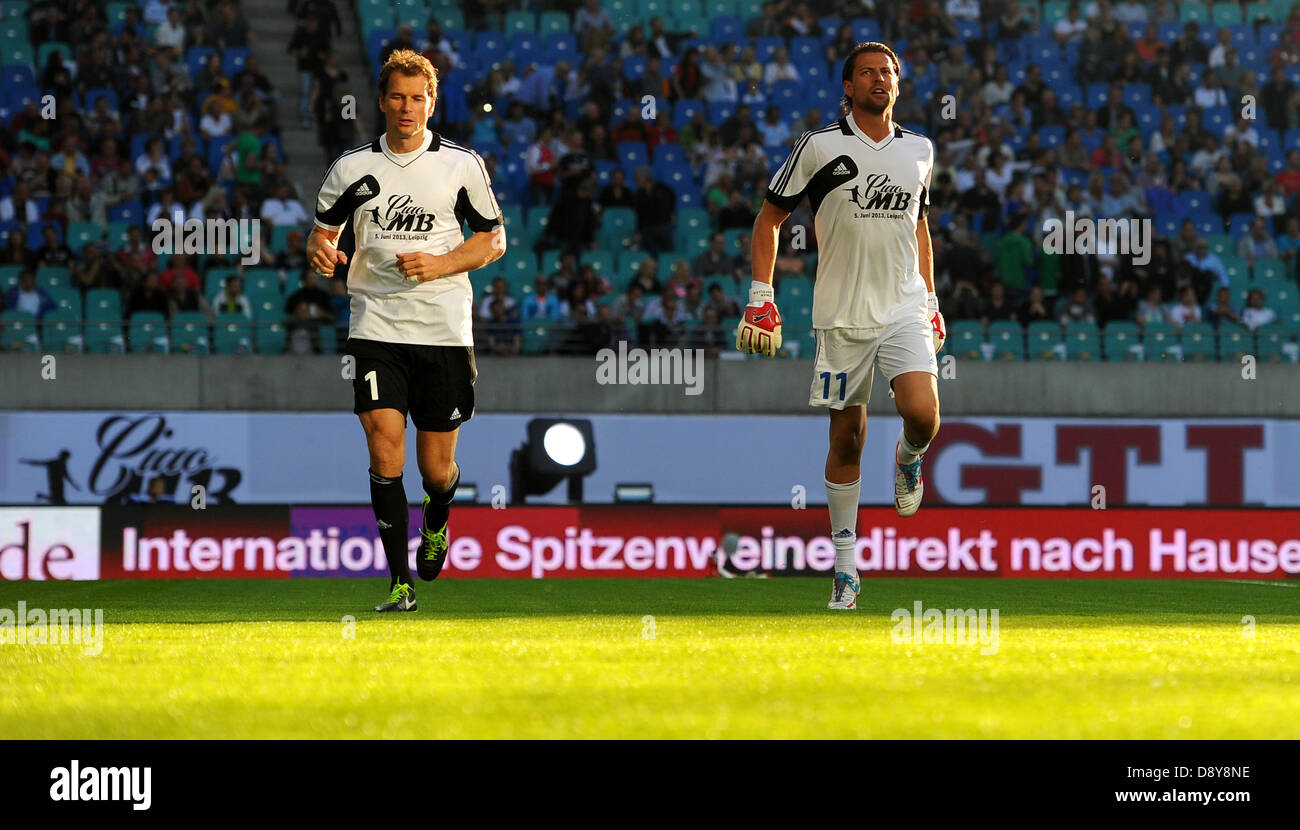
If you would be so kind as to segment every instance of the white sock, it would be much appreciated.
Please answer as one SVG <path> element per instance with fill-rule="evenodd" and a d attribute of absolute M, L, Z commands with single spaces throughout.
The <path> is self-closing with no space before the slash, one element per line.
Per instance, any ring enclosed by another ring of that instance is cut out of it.
<path fill-rule="evenodd" d="M 835 571 L 856 574 L 856 527 L 860 493 L 860 478 L 851 483 L 841 484 L 825 481 L 830 518 L 832 540 L 836 550 Z"/>
<path fill-rule="evenodd" d="M 917 447 L 910 443 L 905 434 L 905 428 L 900 430 L 897 453 L 897 462 L 901 464 L 909 464 L 913 462 L 928 449 L 929 444 L 928 442 L 923 446 Z"/>

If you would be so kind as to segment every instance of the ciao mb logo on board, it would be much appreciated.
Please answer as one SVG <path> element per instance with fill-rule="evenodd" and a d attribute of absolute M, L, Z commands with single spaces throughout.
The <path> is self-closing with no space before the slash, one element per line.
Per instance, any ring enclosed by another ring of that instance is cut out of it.
<path fill-rule="evenodd" d="M 52 458 L 18 459 L 23 464 L 44 468 L 46 475 L 45 491 L 34 494 L 36 503 L 66 505 L 70 496 L 75 504 L 91 502 L 109 504 L 161 502 L 187 501 L 193 485 L 203 486 L 211 503 L 235 503 L 232 495 L 244 476 L 239 469 L 218 465 L 218 458 L 207 449 L 178 440 L 163 414 L 150 414 L 141 416 L 114 415 L 104 419 L 94 432 L 94 446 L 75 451 L 65 448 Z"/>

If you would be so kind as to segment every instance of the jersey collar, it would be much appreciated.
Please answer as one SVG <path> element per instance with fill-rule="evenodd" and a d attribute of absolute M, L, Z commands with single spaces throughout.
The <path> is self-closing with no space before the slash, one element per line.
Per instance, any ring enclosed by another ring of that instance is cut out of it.
<path fill-rule="evenodd" d="M 870 147 L 877 150 L 883 149 L 895 138 L 901 136 L 901 128 L 898 124 L 894 124 L 892 133 L 880 142 L 874 141 L 863 132 L 850 115 L 841 116 L 839 123 L 842 134 L 855 136 Z"/>
<path fill-rule="evenodd" d="M 386 134 L 383 134 L 374 144 L 375 149 L 385 154 L 390 160 L 399 165 L 403 166 L 419 156 L 405 153 L 406 159 L 392 151 L 388 144 Z M 417 152 L 432 151 L 437 151 L 441 143 L 441 137 L 435 132 L 427 129 L 423 149 Z"/>

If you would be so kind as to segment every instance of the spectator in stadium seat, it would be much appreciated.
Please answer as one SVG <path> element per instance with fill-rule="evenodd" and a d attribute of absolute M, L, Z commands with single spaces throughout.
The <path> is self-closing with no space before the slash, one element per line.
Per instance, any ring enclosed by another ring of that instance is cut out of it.
<path fill-rule="evenodd" d="M 538 319 L 560 320 L 564 315 L 559 299 L 551 290 L 545 275 L 538 274 L 534 281 L 533 291 L 531 295 L 525 299 L 522 311 L 522 320 L 527 321 Z"/>
<path fill-rule="evenodd" d="M 615 300 L 612 306 L 613 316 L 620 320 L 630 317 L 638 324 L 641 320 L 646 309 L 645 290 L 639 282 L 632 282 L 624 293 Z"/>
<path fill-rule="evenodd" d="M 1006 288 L 1000 280 L 995 280 L 990 283 L 989 290 L 989 296 L 984 299 L 981 305 L 980 314 L 981 323 L 987 327 L 989 322 L 1012 320 L 1015 310 L 1006 294 Z"/>
<path fill-rule="evenodd" d="M 682 60 L 673 71 L 672 86 L 672 99 L 678 102 L 684 98 L 697 99 L 700 95 L 700 90 L 704 83 L 704 77 L 700 70 L 700 51 L 698 47 L 692 46 L 682 56 Z"/>
<path fill-rule="evenodd" d="M 1290 199 L 1300 194 L 1300 149 L 1289 149 L 1286 155 L 1286 167 L 1276 175 L 1276 180 L 1282 191 L 1284 198 Z"/>
<path fill-rule="evenodd" d="M 1182 290 L 1179 302 L 1170 307 L 1167 314 L 1168 320 L 1180 329 L 1187 323 L 1200 323 L 1203 319 L 1202 309 L 1197 302 L 1196 290 L 1189 286 Z"/>
<path fill-rule="evenodd" d="M 298 114 L 300 122 L 305 128 L 311 124 L 310 112 L 311 92 L 315 77 L 322 67 L 321 57 L 331 49 L 331 38 L 328 28 L 321 25 L 321 21 L 316 15 L 310 15 L 301 20 L 295 29 L 288 44 L 288 52 L 295 57 L 298 76 L 298 89 L 299 101 Z"/>
<path fill-rule="evenodd" d="M 122 276 L 113 259 L 105 254 L 103 246 L 100 242 L 90 242 L 85 245 L 78 260 L 74 262 L 71 268 L 71 284 L 82 292 L 83 300 L 86 291 L 96 288 L 109 288 L 120 289 L 122 285 Z"/>
<path fill-rule="evenodd" d="M 170 282 L 169 287 L 165 289 L 168 305 L 166 316 L 172 320 L 178 313 L 187 312 L 196 312 L 204 314 L 210 324 L 213 320 L 211 308 L 198 289 L 189 284 L 185 279 L 175 279 Z"/>
<path fill-rule="evenodd" d="M 1213 70 L 1207 69 L 1202 75 L 1201 85 L 1197 87 L 1193 97 L 1194 104 L 1203 109 L 1227 106 L 1228 99 L 1226 93 Z"/>
<path fill-rule="evenodd" d="M 154 42 L 156 46 L 173 48 L 179 51 L 185 49 L 185 40 L 186 30 L 181 15 L 180 7 L 171 4 L 167 9 L 165 19 L 157 24 L 154 34 Z"/>
<path fill-rule="evenodd" d="M 648 167 L 641 167 L 635 173 L 634 180 L 636 185 L 635 206 L 637 217 L 637 231 L 641 247 L 656 256 L 673 248 L 673 234 L 676 218 L 676 193 L 665 184 L 654 179 Z"/>
<path fill-rule="evenodd" d="M 509 294 L 508 284 L 504 277 L 499 276 L 494 278 L 488 293 L 481 302 L 479 311 L 482 318 L 487 319 L 491 317 L 491 307 L 493 303 L 500 303 L 507 316 L 518 315 L 518 304 L 515 298 Z"/>
<path fill-rule="evenodd" d="M 59 266 L 66 267 L 70 265 L 73 259 L 72 253 L 69 247 L 60 241 L 57 230 L 52 226 L 47 224 L 41 228 L 42 245 L 37 252 L 37 261 L 40 266 Z"/>
<path fill-rule="evenodd" d="M 1231 289 L 1222 286 L 1217 289 L 1214 302 L 1207 306 L 1206 315 L 1206 320 L 1217 329 L 1221 327 L 1223 323 L 1233 323 L 1238 324 L 1242 323 L 1240 312 L 1231 302 Z"/>
<path fill-rule="evenodd" d="M 28 224 L 40 221 L 40 208 L 36 200 L 30 197 L 28 184 L 20 179 L 14 186 L 12 192 L 0 200 L 0 222 L 17 222 Z"/>
<path fill-rule="evenodd" d="M 1084 322 L 1096 323 L 1096 315 L 1092 303 L 1087 297 L 1087 293 L 1083 286 L 1076 286 L 1067 297 L 1062 297 L 1057 308 L 1057 320 L 1063 327 L 1071 323 Z"/>
<path fill-rule="evenodd" d="M 1024 213 L 1011 217 L 1011 229 L 998 240 L 993 258 L 994 271 L 1000 282 L 1016 291 L 1023 290 L 1026 285 L 1026 271 L 1034 265 L 1034 252 L 1032 243 L 1027 235 L 1028 217 Z"/>
<path fill-rule="evenodd" d="M 290 194 L 290 187 L 286 184 L 279 184 L 276 189 L 274 196 L 264 200 L 261 211 L 261 218 L 274 226 L 283 225 L 304 225 L 309 222 L 309 218 L 299 202 Z"/>
<path fill-rule="evenodd" d="M 735 261 L 735 257 L 727 252 L 725 236 L 720 232 L 714 232 L 710 237 L 708 248 L 696 256 L 693 265 L 694 273 L 704 279 L 722 276 L 730 279 L 732 275 Z"/>
<path fill-rule="evenodd" d="M 164 316 L 168 315 L 168 298 L 160 286 L 159 273 L 152 269 L 145 273 L 139 284 L 131 292 L 126 303 L 126 315 L 128 319 L 138 312 L 155 312 Z"/>
<path fill-rule="evenodd" d="M 725 293 L 722 282 L 714 281 L 709 284 L 708 291 L 708 305 L 714 308 L 720 318 L 740 317 L 741 313 L 740 303 L 733 297 Z M 733 291 L 737 289 L 731 276 L 726 274 L 725 279 L 727 284 L 732 286 Z"/>
<path fill-rule="evenodd" d="M 627 187 L 625 180 L 626 176 L 623 170 L 620 166 L 611 172 L 609 183 L 601 190 L 597 200 L 602 209 L 613 207 L 634 207 L 635 199 L 633 191 Z"/>
<path fill-rule="evenodd" d="M 349 328 L 351 297 L 347 289 L 346 280 L 338 276 L 337 275 L 329 280 L 329 292 L 331 303 L 330 307 L 335 323 L 335 332 L 336 342 L 342 343 L 346 341 Z"/>
<path fill-rule="evenodd" d="M 1251 223 L 1247 232 L 1242 236 L 1237 245 L 1237 256 L 1245 261 L 1252 267 L 1260 260 L 1278 259 L 1278 248 L 1270 233 L 1267 221 L 1262 217 L 1256 217 Z"/>
<path fill-rule="evenodd" d="M 1273 129 L 1284 131 L 1287 127 L 1287 104 L 1295 87 L 1287 78 L 1284 67 L 1276 65 L 1270 69 L 1269 81 L 1260 88 L 1259 102 L 1266 114 L 1268 126 Z"/>
<path fill-rule="evenodd" d="M 1169 322 L 1168 310 L 1163 301 L 1161 288 L 1157 285 L 1148 285 L 1146 298 L 1138 303 L 1135 319 L 1139 326 L 1145 326 L 1153 323 L 1158 324 Z"/>
<path fill-rule="evenodd" d="M 1103 274 L 1098 277 L 1096 291 L 1093 301 L 1098 327 L 1103 328 L 1111 321 L 1123 321 L 1129 319 L 1133 310 L 1133 297 L 1130 291 L 1117 292 L 1114 287 L 1114 283 L 1110 276 Z M 1127 285 L 1134 285 L 1130 281 Z"/>
<path fill-rule="evenodd" d="M 205 141 L 210 141 L 214 138 L 230 135 L 234 127 L 234 121 L 222 106 L 221 101 L 214 96 L 207 99 L 204 105 L 204 114 L 200 121 L 199 130 Z"/>
<path fill-rule="evenodd" d="M 747 37 L 752 39 L 760 37 L 781 36 L 782 32 L 782 23 L 780 17 L 783 3 L 773 1 L 762 3 L 760 16 L 752 18 L 746 22 L 744 32 Z"/>
<path fill-rule="evenodd" d="M 156 221 L 161 218 L 170 222 L 174 225 L 183 227 L 187 217 L 186 206 L 176 201 L 173 189 L 166 187 L 160 191 L 160 201 L 150 206 L 146 213 L 145 224 L 151 228 Z"/>
<path fill-rule="evenodd" d="M 135 170 L 140 175 L 144 175 L 147 171 L 152 170 L 162 182 L 171 182 L 172 174 L 169 161 L 165 154 L 162 139 L 154 138 L 147 143 L 145 151 L 138 156 L 135 162 Z"/>
<path fill-rule="evenodd" d="M 720 50 L 712 45 L 705 45 L 699 70 L 703 79 L 699 95 L 707 103 L 735 102 L 738 97 L 737 79 L 731 74 L 731 69 L 724 61 Z"/>
<path fill-rule="evenodd" d="M 688 348 L 703 349 L 707 357 L 714 358 L 718 357 L 720 353 L 729 348 L 733 340 L 734 332 L 721 325 L 717 309 L 711 305 L 703 307 L 699 316 L 700 324 L 691 330 L 687 344 Z"/>
<path fill-rule="evenodd" d="M 789 52 L 786 47 L 779 47 L 772 53 L 772 59 L 764 66 L 764 84 L 769 90 L 776 84 L 782 82 L 799 82 L 801 78 L 798 68 L 790 61 Z"/>
<path fill-rule="evenodd" d="M 1035 285 L 1030 288 L 1027 296 L 1015 312 L 1012 318 L 1026 327 L 1031 323 L 1051 319 L 1041 286 Z"/>
<path fill-rule="evenodd" d="M 1211 274 L 1218 283 L 1225 286 L 1230 284 L 1226 270 L 1220 258 L 1214 253 L 1209 250 L 1208 242 L 1203 238 L 1198 238 L 1193 252 L 1186 255 L 1185 261 L 1193 267 Z"/>
<path fill-rule="evenodd" d="M 584 0 L 583 7 L 577 10 L 574 16 L 572 31 L 581 40 L 584 51 L 590 49 L 592 45 L 604 42 L 615 35 L 616 28 L 608 11 L 602 8 L 599 0 Z"/>
<path fill-rule="evenodd" d="M 401 23 L 395 31 L 395 37 L 384 43 L 382 47 L 378 63 L 382 66 L 393 52 L 402 49 L 418 51 L 418 47 L 413 38 L 413 27 L 408 23 Z"/>
<path fill-rule="evenodd" d="M 537 123 L 527 115 L 523 103 L 513 100 L 509 105 L 506 117 L 501 124 L 500 131 L 501 142 L 507 146 L 528 144 L 537 136 Z"/>
<path fill-rule="evenodd" d="M 1217 213 L 1227 221 L 1230 216 L 1241 213 L 1254 213 L 1254 205 L 1250 196 L 1245 190 L 1240 179 L 1235 176 L 1225 181 L 1216 202 L 1215 208 Z"/>
<path fill-rule="evenodd" d="M 36 284 L 35 273 L 31 268 L 24 267 L 20 269 L 17 284 L 12 286 L 5 292 L 3 308 L 12 311 L 24 311 L 31 314 L 38 320 L 58 306 L 48 292 Z"/>
<path fill-rule="evenodd" d="M 160 276 L 160 286 L 164 292 L 171 292 L 173 282 L 179 281 L 185 284 L 187 288 L 197 291 L 201 289 L 202 284 L 198 273 L 190 265 L 188 254 L 178 252 L 172 255 L 168 268 Z"/>
<path fill-rule="evenodd" d="M 976 289 L 970 282 L 963 280 L 955 281 L 951 298 L 944 308 L 950 308 L 953 319 L 978 319 L 982 310 L 982 302 Z"/>
<path fill-rule="evenodd" d="M 296 227 L 287 233 L 284 249 L 277 254 L 273 265 L 291 280 L 296 280 L 299 271 L 306 267 L 308 263 L 305 253 L 305 244 L 303 232 Z"/>
<path fill-rule="evenodd" d="M 1081 14 L 1077 2 L 1072 2 L 1068 6 L 1066 16 L 1058 20 L 1054 26 L 1052 34 L 1061 46 L 1071 42 L 1080 42 L 1088 28 L 1088 24 Z"/>
<path fill-rule="evenodd" d="M 1294 279 L 1300 282 L 1300 266 L 1296 263 L 1300 262 L 1300 217 L 1290 215 L 1286 220 L 1285 232 L 1279 235 L 1277 239 L 1278 257 L 1286 263 L 1286 273 L 1290 274 Z"/>
<path fill-rule="evenodd" d="M 1183 30 L 1179 36 L 1171 46 L 1173 63 L 1178 64 L 1185 63 L 1189 64 L 1198 63 L 1202 64 L 1208 62 L 1208 49 L 1200 40 L 1199 36 L 1200 26 L 1194 19 L 1185 23 Z"/>
<path fill-rule="evenodd" d="M 1269 325 L 1277 321 L 1278 317 L 1274 310 L 1265 306 L 1265 296 L 1263 291 L 1259 289 L 1250 289 L 1247 296 L 1247 303 L 1241 314 L 1241 323 L 1253 332 L 1262 326 Z"/>
<path fill-rule="evenodd" d="M 1247 85 L 1253 87 L 1258 83 L 1253 71 L 1241 65 L 1238 52 L 1235 48 L 1230 48 L 1226 54 L 1225 63 L 1215 69 L 1216 77 L 1225 89 L 1231 91 L 1235 90 L 1233 97 L 1239 100 L 1241 95 L 1247 91 Z M 1228 31 L 1226 26 L 1220 31 Z"/>
<path fill-rule="evenodd" d="M 517 318 L 512 316 L 501 300 L 489 298 L 485 301 L 487 309 L 485 328 L 487 352 L 494 355 L 511 356 L 520 354 L 522 343 L 522 329 Z"/>
<path fill-rule="evenodd" d="M 241 314 L 250 319 L 252 315 L 251 305 L 242 291 L 243 284 L 242 277 L 236 274 L 230 274 L 225 279 L 223 287 L 212 300 L 210 304 L 214 314 Z"/>
<path fill-rule="evenodd" d="M 300 287 L 286 298 L 284 307 L 286 335 L 291 346 L 296 348 L 296 353 L 306 353 L 302 350 L 308 345 L 311 352 L 320 354 L 320 328 L 333 322 L 333 298 L 319 286 L 316 273 L 311 269 L 304 269 L 300 274 Z M 307 336 L 303 337 L 299 332 L 305 332 Z"/>
<path fill-rule="evenodd" d="M 549 125 L 543 125 L 539 131 L 537 138 L 529 148 L 525 160 L 525 169 L 529 179 L 530 195 L 534 204 L 548 205 L 553 201 L 555 190 L 555 153 L 553 147 L 553 135 Z"/>

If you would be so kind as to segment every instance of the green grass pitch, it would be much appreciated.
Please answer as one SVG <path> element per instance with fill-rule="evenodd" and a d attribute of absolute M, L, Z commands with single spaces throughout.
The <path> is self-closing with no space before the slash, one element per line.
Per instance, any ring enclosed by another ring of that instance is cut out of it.
<path fill-rule="evenodd" d="M 1300 590 L 1295 582 L 911 579 L 866 579 L 857 612 L 826 611 L 830 579 L 758 580 L 450 580 L 417 585 L 418 613 L 378 616 L 369 609 L 386 594 L 386 580 L 0 582 L 0 608 L 103 608 L 105 628 L 102 654 L 90 656 L 78 645 L 0 645 L 0 738 L 754 738 L 1298 738 L 1300 727 Z M 897 644 L 891 638 L 891 612 L 920 600 L 926 608 L 999 609 L 998 652 L 981 655 L 979 644 Z"/>

